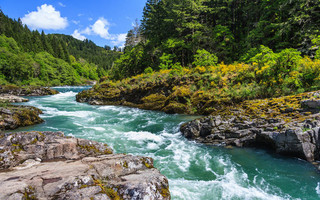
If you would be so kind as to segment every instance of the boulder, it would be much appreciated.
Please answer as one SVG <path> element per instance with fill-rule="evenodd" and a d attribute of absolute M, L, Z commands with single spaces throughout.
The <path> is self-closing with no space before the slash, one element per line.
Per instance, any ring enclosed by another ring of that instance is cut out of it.
<path fill-rule="evenodd" d="M 0 130 L 10 130 L 25 126 L 28 126 L 36 124 L 44 122 L 43 121 L 39 115 L 43 113 L 40 109 L 30 106 L 22 106 L 8 105 L 4 107 L 0 107 Z"/>
<path fill-rule="evenodd" d="M 309 100 L 305 100 L 301 101 L 301 106 L 307 108 L 316 109 L 320 109 L 320 100 L 308 99 Z"/>

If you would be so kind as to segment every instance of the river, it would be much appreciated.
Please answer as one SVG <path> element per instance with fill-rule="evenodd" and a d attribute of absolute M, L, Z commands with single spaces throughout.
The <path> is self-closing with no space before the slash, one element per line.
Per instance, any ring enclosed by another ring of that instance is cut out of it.
<path fill-rule="evenodd" d="M 195 118 L 194 116 L 180 115 L 169 115 L 164 113 L 117 106 L 94 106 L 83 103 L 75 102 L 75 95 L 80 91 L 89 87 L 56 87 L 61 93 L 53 96 L 37 97 L 28 97 L 30 101 L 22 104 L 38 107 L 45 112 L 41 116 L 46 122 L 38 125 L 20 129 L 16 131 L 36 130 L 41 131 L 62 131 L 67 135 L 106 143 L 112 147 L 116 153 L 125 153 L 152 157 L 157 168 L 168 177 L 172 199 L 176 200 L 183 199 L 191 200 L 238 199 L 264 199 L 268 200 L 285 199 L 320 199 L 320 173 L 308 162 L 298 159 L 279 156 L 263 150 L 253 149 L 228 148 L 202 145 L 184 138 L 179 132 L 179 125 Z"/>

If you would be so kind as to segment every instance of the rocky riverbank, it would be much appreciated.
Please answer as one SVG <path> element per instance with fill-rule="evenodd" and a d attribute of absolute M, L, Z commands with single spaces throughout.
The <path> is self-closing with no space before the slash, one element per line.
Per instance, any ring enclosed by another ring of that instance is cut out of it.
<path fill-rule="evenodd" d="M 218 109 L 209 116 L 191 121 L 182 125 L 180 129 L 183 135 L 188 138 L 196 140 L 203 143 L 217 145 L 229 145 L 241 147 L 254 147 L 271 149 L 280 154 L 301 158 L 311 162 L 320 160 L 320 116 L 319 112 L 320 106 L 320 92 L 309 92 L 296 95 L 270 99 L 245 101 L 238 105 L 228 106 Z"/>
<path fill-rule="evenodd" d="M 39 109 L 31 106 L 20 106 L 9 104 L 12 103 L 17 103 L 26 102 L 29 100 L 20 96 L 40 96 L 57 94 L 58 91 L 49 88 L 30 86 L 21 87 L 10 85 L 0 86 L 0 130 L 12 130 L 20 127 L 33 125 L 44 122 L 39 116 L 43 112 Z"/>
<path fill-rule="evenodd" d="M 20 127 L 28 126 L 41 123 L 44 121 L 38 116 L 43 113 L 40 109 L 30 106 L 19 106 L 13 105 L 3 104 L 0 108 L 0 131 L 7 130 L 12 130 L 17 128 Z"/>
<path fill-rule="evenodd" d="M 107 199 L 170 199 L 170 195 L 168 181 L 166 177 L 160 174 L 158 170 L 153 167 L 153 159 L 146 157 L 135 156 L 120 154 L 113 154 L 112 149 L 105 144 L 87 140 L 70 137 L 66 137 L 60 132 L 20 132 L 18 133 L 8 133 L 0 136 L 0 199 Z"/>
<path fill-rule="evenodd" d="M 45 87 L 33 86 L 26 86 L 20 87 L 12 85 L 0 85 L 0 94 L 7 94 L 19 96 L 41 96 L 58 94 L 59 92 L 53 89 Z"/>
<path fill-rule="evenodd" d="M 108 80 L 101 79 L 99 84 L 96 85 L 91 89 L 80 92 L 76 97 L 77 102 L 86 102 L 93 105 L 120 105 L 132 107 L 149 110 L 154 110 L 161 111 L 172 114 L 174 113 L 185 114 L 199 114 L 203 115 L 210 114 L 211 111 L 214 110 L 214 106 L 217 102 L 212 95 L 197 88 L 196 84 L 207 77 L 202 77 L 196 74 L 186 74 L 183 76 L 172 76 L 169 70 L 165 70 L 154 74 L 150 77 L 146 78 L 143 74 L 116 82 Z"/>

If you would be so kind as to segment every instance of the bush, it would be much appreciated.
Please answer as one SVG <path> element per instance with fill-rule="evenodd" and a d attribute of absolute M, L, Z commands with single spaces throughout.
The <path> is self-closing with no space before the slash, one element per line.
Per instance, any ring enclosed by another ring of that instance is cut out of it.
<path fill-rule="evenodd" d="M 194 56 L 194 60 L 193 65 L 196 66 L 216 66 L 216 65 L 218 61 L 218 57 L 213 54 L 212 54 L 207 51 L 203 49 L 201 50 L 197 50 L 196 54 Z"/>

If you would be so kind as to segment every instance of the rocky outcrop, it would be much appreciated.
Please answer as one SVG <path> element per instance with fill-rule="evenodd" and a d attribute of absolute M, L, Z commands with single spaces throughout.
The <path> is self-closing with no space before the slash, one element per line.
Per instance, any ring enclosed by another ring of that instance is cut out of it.
<path fill-rule="evenodd" d="M 18 103 L 30 101 L 28 99 L 21 97 L 13 95 L 5 94 L 0 94 L 0 103 Z"/>
<path fill-rule="evenodd" d="M 43 113 L 40 109 L 30 106 L 22 106 L 8 105 L 3 106 L 5 107 L 0 107 L 0 130 L 11 130 L 15 129 L 19 127 L 28 126 L 41 123 L 44 121 L 38 116 Z"/>
<path fill-rule="evenodd" d="M 301 158 L 313 162 L 311 161 L 319 160 L 320 143 L 319 132 L 320 124 L 318 120 L 320 120 L 320 115 L 314 115 L 313 118 L 316 121 L 307 120 L 302 123 L 292 124 L 289 125 L 283 121 L 273 120 L 246 120 L 242 121 L 235 117 L 231 117 L 228 119 L 222 119 L 221 116 L 210 116 L 205 118 L 194 120 L 181 126 L 180 130 L 185 137 L 196 140 L 202 143 L 220 145 L 231 145 L 239 147 L 259 147 L 272 149 L 278 153 Z"/>
<path fill-rule="evenodd" d="M 69 137 L 65 137 L 62 132 L 20 132 L 16 133 L 2 135 L 0 141 L 0 169 L 3 169 L 0 173 L 0 199 L 107 199 L 170 199 L 170 195 L 168 181 L 165 176 L 161 175 L 159 171 L 153 167 L 153 161 L 151 158 L 121 154 L 112 154 L 112 149 L 105 144 L 87 140 Z"/>
<path fill-rule="evenodd" d="M 12 85 L 0 85 L 0 94 L 7 94 L 21 96 L 41 96 L 58 94 L 59 92 L 53 89 L 45 87 L 33 86 L 26 86 L 20 87 Z"/>
<path fill-rule="evenodd" d="M 92 105 L 119 105 L 132 107 L 149 110 L 156 110 L 171 114 L 175 113 L 186 114 L 209 114 L 216 102 L 201 91 L 192 90 L 191 85 L 201 80 L 201 77 L 192 74 L 183 76 L 172 76 L 168 73 L 160 73 L 155 73 L 154 77 L 147 79 L 141 78 L 141 76 L 133 77 L 116 82 L 102 79 L 100 83 L 88 90 L 83 91 L 76 95 L 76 100 L 79 102 L 86 102 Z"/>
<path fill-rule="evenodd" d="M 272 99 L 246 101 L 236 106 L 230 106 L 217 111 L 209 116 L 191 121 L 182 125 L 180 129 L 183 135 L 188 138 L 193 139 L 206 144 L 223 145 L 231 145 L 241 147 L 254 147 L 271 149 L 280 154 L 292 156 L 304 159 L 311 162 L 320 160 L 320 119 L 319 108 L 316 104 L 319 100 L 315 98 L 315 93 L 305 93 L 303 94 Z"/>

